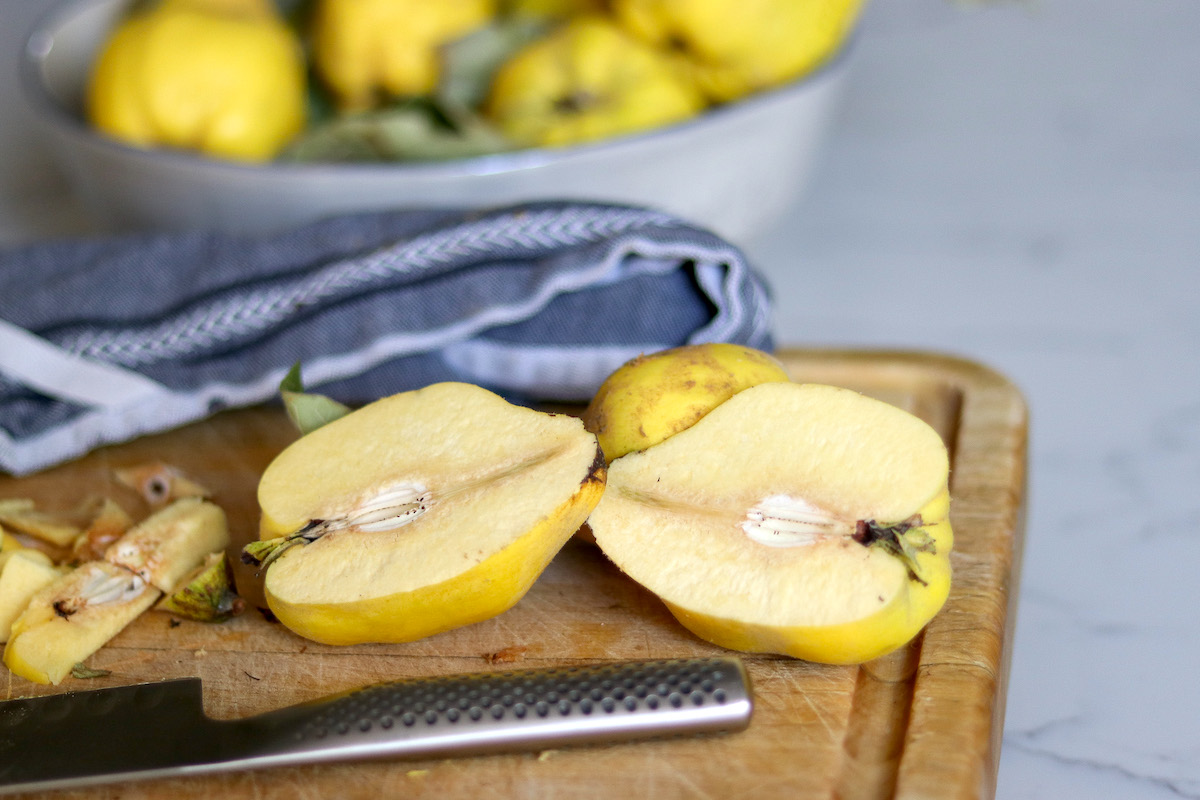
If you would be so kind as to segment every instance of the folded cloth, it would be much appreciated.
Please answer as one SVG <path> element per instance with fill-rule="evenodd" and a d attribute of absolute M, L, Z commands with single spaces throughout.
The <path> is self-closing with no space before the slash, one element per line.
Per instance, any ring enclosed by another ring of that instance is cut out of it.
<path fill-rule="evenodd" d="M 769 291 L 738 249 L 710 232 L 658 211 L 608 204 L 548 202 L 482 210 L 444 209 L 355 214 L 337 217 L 269 236 L 252 237 L 202 233 L 140 234 L 58 241 L 0 250 L 0 468 L 18 476 L 59 463 L 101 446 L 201 419 L 223 408 L 256 404 L 273 398 L 287 370 L 300 361 L 306 386 L 352 405 L 441 380 L 477 382 L 517 401 L 585 401 L 612 370 L 637 354 L 687 343 L 730 341 L 770 350 Z"/>

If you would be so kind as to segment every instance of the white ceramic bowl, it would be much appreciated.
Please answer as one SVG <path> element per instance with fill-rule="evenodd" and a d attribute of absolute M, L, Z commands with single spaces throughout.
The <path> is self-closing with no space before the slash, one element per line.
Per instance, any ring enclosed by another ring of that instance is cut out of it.
<path fill-rule="evenodd" d="M 846 69 L 846 52 L 818 71 L 790 85 L 713 110 L 697 118 L 669 128 L 590 145 L 559 149 L 537 149 L 437 163 L 242 166 L 177 152 L 134 149 L 94 133 L 81 119 L 83 87 L 96 50 L 129 0 L 74 0 L 57 9 L 29 35 L 22 61 L 22 86 L 27 100 L 46 129 L 49 141 L 75 194 L 100 225 L 110 229 L 212 229 L 233 232 L 267 232 L 340 212 L 428 206 L 486 206 L 530 200 L 585 199 L 654 206 L 709 228 L 734 242 L 748 241 L 775 222 L 802 189 L 824 141 Z"/>

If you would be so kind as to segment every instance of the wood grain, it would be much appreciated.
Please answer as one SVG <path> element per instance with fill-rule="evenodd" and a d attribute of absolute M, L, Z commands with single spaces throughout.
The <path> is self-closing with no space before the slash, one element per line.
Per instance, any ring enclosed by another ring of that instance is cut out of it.
<path fill-rule="evenodd" d="M 780 353 L 795 379 L 846 386 L 906 408 L 930 422 L 945 438 L 952 452 L 953 589 L 946 607 L 908 648 L 860 667 L 832 667 L 772 656 L 745 656 L 757 707 L 750 727 L 742 733 L 473 758 L 324 765 L 117 785 L 55 796 L 137 800 L 154 797 L 302 798 L 455 797 L 574 798 L 986 798 L 994 796 L 1024 520 L 1027 411 L 1020 393 L 1002 376 L 969 361 L 931 354 L 789 350 Z M 517 607 L 492 620 L 405 645 L 322 646 L 300 639 L 253 610 L 222 626 L 175 620 L 161 612 L 146 613 L 87 663 L 112 672 L 108 677 L 45 687 L 0 674 L 0 699 L 196 675 L 204 680 L 206 710 L 216 718 L 241 717 L 372 682 L 412 676 L 513 669 L 603 660 L 706 655 L 722 652 L 681 629 L 658 600 L 625 578 L 590 543 L 572 541 Z M 280 408 L 264 407 L 228 412 L 183 429 L 100 450 L 72 464 L 22 479 L 0 478 L 0 497 L 27 496 L 51 508 L 71 508 L 87 495 L 117 492 L 113 469 L 154 459 L 173 463 L 209 486 L 230 517 L 236 549 L 255 535 L 257 475 L 295 435 Z M 260 596 L 252 573 L 242 571 L 240 587 L 253 602 Z"/>

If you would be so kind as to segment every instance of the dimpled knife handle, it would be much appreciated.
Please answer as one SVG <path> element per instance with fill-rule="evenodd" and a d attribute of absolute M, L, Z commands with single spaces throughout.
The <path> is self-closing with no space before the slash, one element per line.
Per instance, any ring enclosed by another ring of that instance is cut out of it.
<path fill-rule="evenodd" d="M 747 727 L 753 708 L 748 678 L 738 658 L 626 662 L 408 680 L 376 685 L 241 721 L 241 741 L 254 744 L 236 760 L 251 766 L 376 757 L 436 757 L 508 750 L 536 749 L 646 737 L 737 730 Z"/>

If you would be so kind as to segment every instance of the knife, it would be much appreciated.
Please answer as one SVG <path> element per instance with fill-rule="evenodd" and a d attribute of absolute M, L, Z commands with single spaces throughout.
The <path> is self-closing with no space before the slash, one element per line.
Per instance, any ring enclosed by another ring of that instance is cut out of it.
<path fill-rule="evenodd" d="M 205 716 L 199 677 L 0 702 L 0 793 L 77 787 L 109 782 L 354 759 L 439 757 L 555 747 L 668 735 L 742 730 L 749 724 L 753 703 L 745 668 L 737 658 L 700 658 L 625 662 L 399 680 L 358 689 L 242 719 L 218 720 Z"/>

